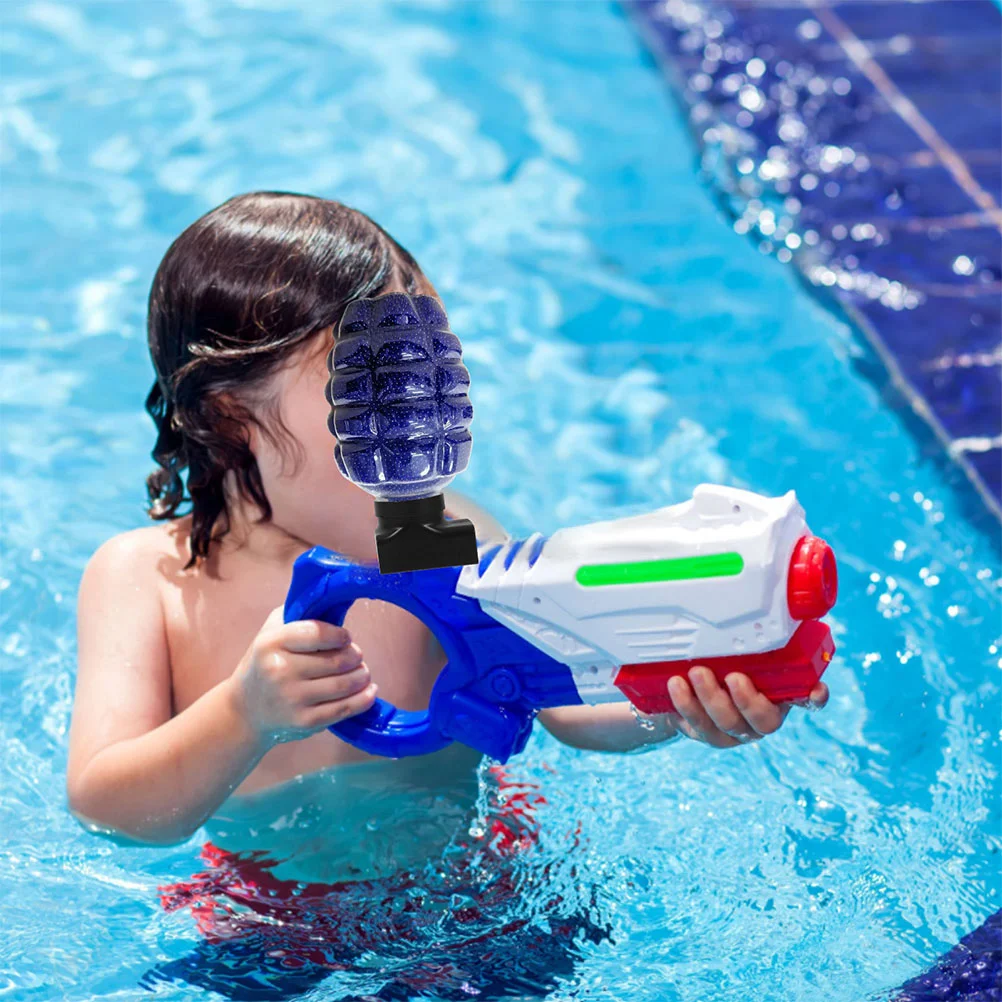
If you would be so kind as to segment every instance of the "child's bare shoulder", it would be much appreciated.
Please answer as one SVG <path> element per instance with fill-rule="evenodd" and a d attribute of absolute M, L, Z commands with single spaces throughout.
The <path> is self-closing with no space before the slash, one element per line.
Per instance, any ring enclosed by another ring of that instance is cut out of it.
<path fill-rule="evenodd" d="M 117 590 L 124 586 L 167 580 L 179 575 L 188 560 L 188 541 L 190 529 L 190 517 L 182 517 L 171 521 L 125 531 L 110 538 L 100 545 L 89 560 L 84 573 L 84 584 L 114 585 Z"/>

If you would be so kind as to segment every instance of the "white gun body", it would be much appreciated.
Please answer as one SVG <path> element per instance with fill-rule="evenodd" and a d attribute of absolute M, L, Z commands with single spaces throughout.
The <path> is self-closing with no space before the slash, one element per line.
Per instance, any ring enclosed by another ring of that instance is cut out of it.
<path fill-rule="evenodd" d="M 501 546 L 481 574 L 477 564 L 463 568 L 457 586 L 458 593 L 475 598 L 486 613 L 572 670 L 581 699 L 591 704 L 625 699 L 613 683 L 622 665 L 754 654 L 785 647 L 801 623 L 790 615 L 786 580 L 797 541 L 809 534 L 803 510 L 792 491 L 776 499 L 729 487 L 700 485 L 691 500 L 642 515 L 561 529 L 547 539 L 538 533 L 523 541 L 511 539 Z"/>

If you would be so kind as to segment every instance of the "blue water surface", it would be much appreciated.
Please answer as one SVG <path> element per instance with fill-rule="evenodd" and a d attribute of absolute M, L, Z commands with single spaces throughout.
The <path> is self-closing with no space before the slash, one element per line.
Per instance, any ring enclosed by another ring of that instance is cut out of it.
<path fill-rule="evenodd" d="M 233 193 L 255 189 L 297 190 L 335 197 L 368 212 L 416 255 L 443 297 L 472 375 L 475 451 L 458 484 L 519 534 L 681 502 L 699 481 L 726 483 L 774 494 L 793 488 L 841 561 L 841 598 L 832 620 L 840 651 L 826 678 L 834 695 L 823 713 L 794 712 L 776 737 L 726 753 L 685 741 L 639 756 L 572 751 L 539 729 L 509 774 L 544 793 L 541 839 L 521 863 L 522 890 L 506 915 L 545 925 L 547 889 L 578 896 L 607 936 L 580 943 L 579 957 L 553 988 L 524 981 L 513 997 L 639 1002 L 882 999 L 1000 907 L 999 719 L 999 562 L 990 540 L 961 514 L 969 500 L 871 381 L 861 339 L 814 303 L 784 268 L 733 233 L 695 177 L 691 144 L 671 100 L 617 7 L 605 3 L 425 2 L 318 4 L 304 0 L 2 4 L 2 471 L 2 716 L 0 720 L 0 995 L 12 999 L 137 999 L 143 972 L 190 952 L 200 938 L 187 911 L 163 911 L 156 887 L 199 871 L 202 834 L 174 849 L 121 848 L 82 832 L 64 808 L 64 774 L 75 661 L 74 598 L 85 560 L 109 536 L 141 524 L 153 429 L 141 406 L 153 376 L 144 341 L 144 305 L 155 266 L 180 229 Z M 334 973 L 303 997 L 331 1000 L 378 990 L 387 959 L 374 950 L 365 983 Z M 208 998 L 204 988 L 163 983 L 158 998 Z M 408 959 L 408 942 L 392 943 L 393 964 Z"/>

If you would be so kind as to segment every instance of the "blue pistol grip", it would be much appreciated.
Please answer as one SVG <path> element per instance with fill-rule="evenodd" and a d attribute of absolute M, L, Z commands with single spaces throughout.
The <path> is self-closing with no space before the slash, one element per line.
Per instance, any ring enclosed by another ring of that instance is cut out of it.
<path fill-rule="evenodd" d="M 405 711 L 379 698 L 369 710 L 328 728 L 338 737 L 371 754 L 398 758 L 434 752 L 457 740 L 503 762 L 523 748 L 531 732 L 533 719 L 540 708 L 581 702 L 568 669 L 495 621 L 482 611 L 477 600 L 455 593 L 461 568 L 451 567 L 382 575 L 375 565 L 358 565 L 322 547 L 315 547 L 297 559 L 285 605 L 284 620 L 319 619 L 339 626 L 356 598 L 384 600 L 413 613 L 435 634 L 449 661 L 434 685 L 427 711 Z"/>

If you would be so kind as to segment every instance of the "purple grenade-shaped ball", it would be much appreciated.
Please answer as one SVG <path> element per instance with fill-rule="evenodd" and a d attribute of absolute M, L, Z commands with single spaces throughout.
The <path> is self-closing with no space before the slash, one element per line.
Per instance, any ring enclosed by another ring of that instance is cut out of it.
<path fill-rule="evenodd" d="M 469 373 L 463 364 L 460 341 L 450 330 L 445 311 L 435 297 L 393 293 L 353 302 L 347 307 L 338 326 L 335 344 L 327 359 L 331 378 L 326 393 L 331 407 L 329 426 L 336 438 L 335 459 L 342 474 L 379 500 L 394 501 L 418 499 L 437 494 L 468 464 L 472 443 L 470 428 L 473 412 L 469 397 Z"/>

